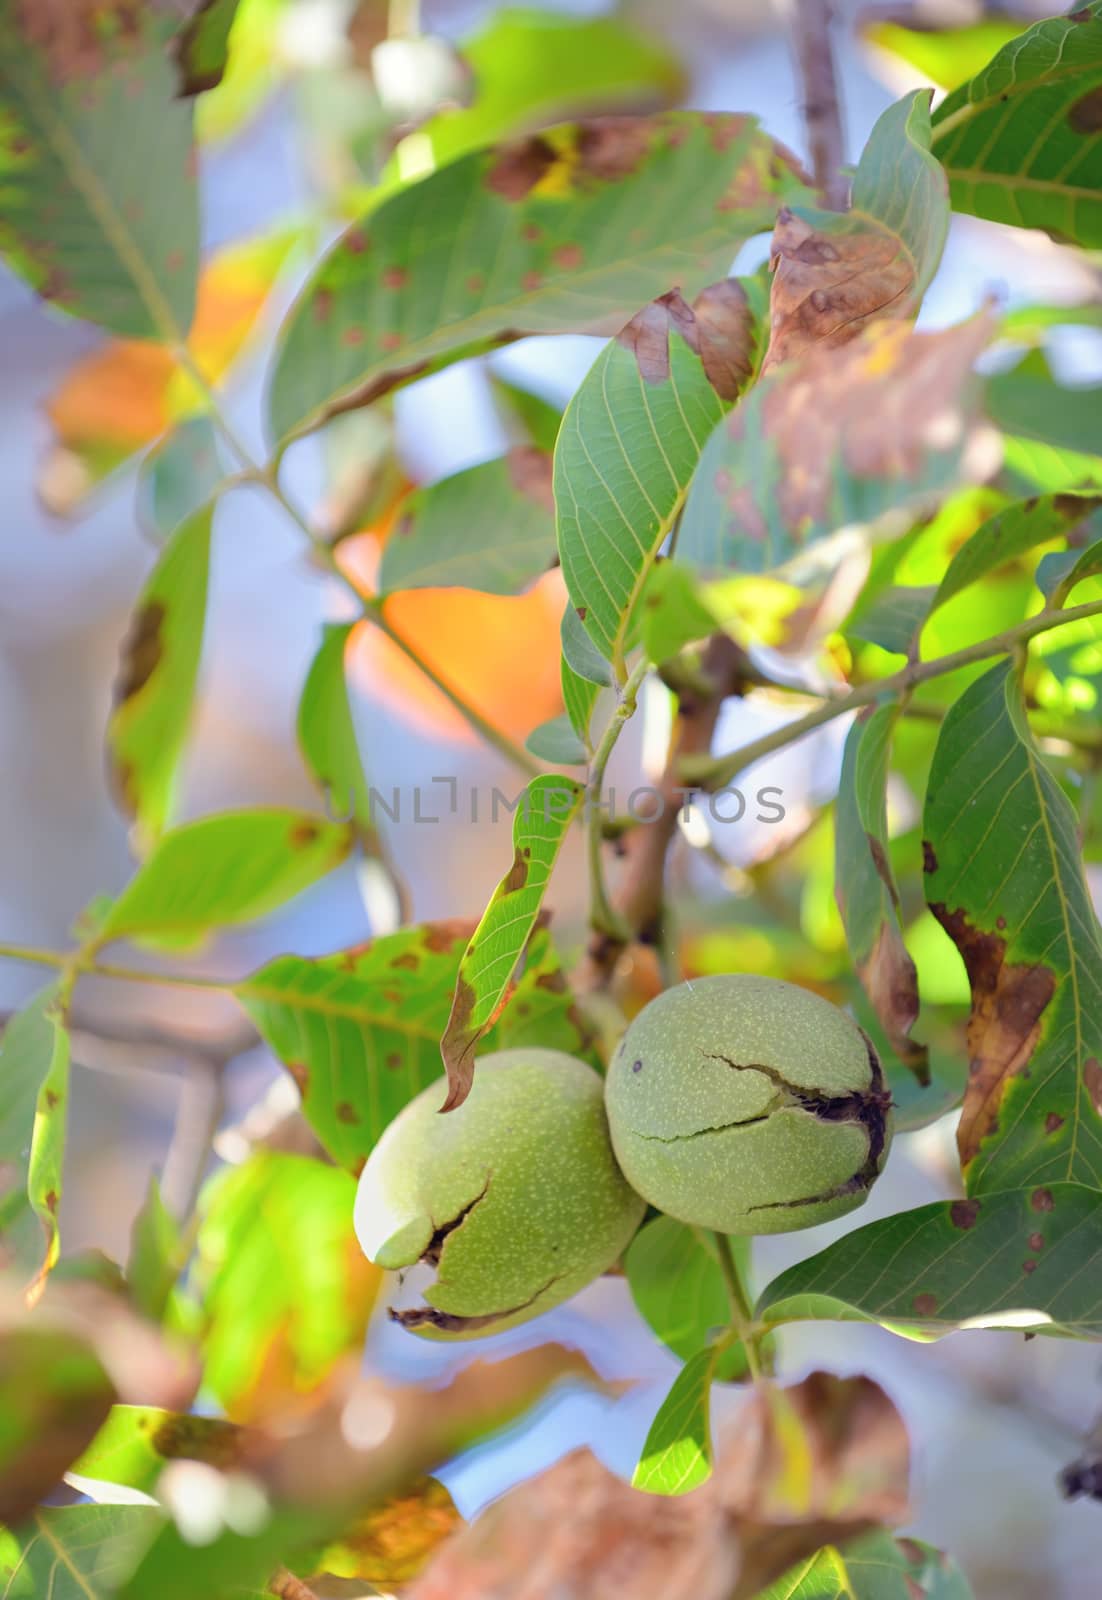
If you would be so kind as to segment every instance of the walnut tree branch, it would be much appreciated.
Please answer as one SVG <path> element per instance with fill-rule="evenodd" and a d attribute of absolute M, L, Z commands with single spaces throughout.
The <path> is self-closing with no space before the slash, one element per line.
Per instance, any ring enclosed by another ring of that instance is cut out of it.
<path fill-rule="evenodd" d="M 849 183 L 842 171 L 845 158 L 841 111 L 830 31 L 832 8 L 829 0 L 795 0 L 793 11 L 793 45 L 801 83 L 802 105 L 815 183 L 824 204 L 832 210 L 844 210 L 847 204 Z"/>

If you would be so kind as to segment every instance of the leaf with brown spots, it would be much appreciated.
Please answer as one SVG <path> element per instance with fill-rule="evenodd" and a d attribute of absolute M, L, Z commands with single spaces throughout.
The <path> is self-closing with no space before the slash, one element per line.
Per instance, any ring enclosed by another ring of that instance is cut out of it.
<path fill-rule="evenodd" d="M 168 542 L 142 592 L 121 648 L 113 707 L 106 734 L 109 769 L 118 801 L 136 824 L 143 849 L 148 849 L 168 823 L 174 801 L 177 773 L 191 720 L 204 634 L 213 510 L 209 505 L 187 520 Z"/>
<path fill-rule="evenodd" d="M 989 1326 L 1096 1339 L 1102 1336 L 1102 1308 L 1095 1290 L 1102 1267 L 1102 1192 L 1079 1184 L 1055 1182 L 1042 1188 L 997 1191 L 970 1201 L 940 1201 L 868 1223 L 780 1274 L 762 1293 L 755 1314 L 769 1326 L 806 1320 L 873 1321 L 910 1337 L 937 1338 L 963 1327 Z"/>
<path fill-rule="evenodd" d="M 887 789 L 892 737 L 900 714 L 898 704 L 877 708 L 854 722 L 847 736 L 835 812 L 835 894 L 858 976 L 897 1056 L 925 1087 L 930 1081 L 928 1051 L 909 1036 L 919 1010 L 917 972 L 903 942 L 898 893 L 890 861 L 887 810 Z"/>
<path fill-rule="evenodd" d="M 967 1039 L 971 1070 L 957 1136 L 969 1193 L 980 1194 L 1057 1178 L 1102 1185 L 1102 1117 L 1091 1066 L 1102 1056 L 1102 934 L 1086 887 L 1072 808 L 1033 744 L 1014 671 L 1000 664 L 975 682 L 952 708 L 941 729 L 929 780 L 924 828 L 936 866 L 926 877 L 926 898 L 965 960 L 973 999 Z"/>
<path fill-rule="evenodd" d="M 3 193 L 0 246 L 13 268 L 57 307 L 128 337 L 179 343 L 187 333 L 195 305 L 199 236 L 190 105 L 174 100 L 174 72 L 165 50 L 174 19 L 156 7 L 127 0 L 91 5 L 88 0 L 10 0 L 0 11 L 0 181 Z M 127 147 L 143 159 L 113 159 L 121 120 L 125 120 Z"/>
<path fill-rule="evenodd" d="M 937 267 L 945 241 L 949 218 L 948 187 L 943 169 L 930 153 L 930 90 L 917 90 L 890 107 L 879 119 L 862 154 L 853 182 L 851 210 L 845 213 L 781 210 L 773 237 L 770 343 L 762 371 L 799 357 L 817 345 L 831 350 L 847 343 L 874 319 L 912 317 Z"/>
<path fill-rule="evenodd" d="M 390 197 L 344 235 L 320 266 L 284 324 L 269 396 L 270 431 L 281 439 L 315 428 L 336 410 L 368 403 L 418 371 L 501 341 L 537 333 L 613 333 L 644 302 L 677 284 L 688 299 L 727 270 L 740 241 L 772 225 L 778 201 L 807 195 L 790 159 L 746 117 L 680 112 L 645 118 L 610 119 L 557 126 L 517 143 L 466 154 Z M 407 273 L 400 287 L 388 287 L 384 275 L 398 267 Z"/>
<path fill-rule="evenodd" d="M 558 549 L 571 601 L 593 645 L 623 673 L 623 662 L 640 595 L 659 549 L 677 518 L 707 437 L 756 373 L 764 341 L 764 285 L 760 279 L 723 280 L 702 290 L 690 306 L 678 289 L 669 291 L 637 313 L 600 354 L 566 409 L 556 444 L 554 472 Z"/>
<path fill-rule="evenodd" d="M 413 588 L 462 587 L 499 595 L 517 594 L 553 564 L 556 555 L 550 453 L 522 444 L 511 449 L 505 456 L 478 465 L 414 492 L 403 504 L 400 520 L 384 547 L 379 577 L 380 593 Z"/>
<path fill-rule="evenodd" d="M 334 1542 L 326 1546 L 317 1559 L 316 1570 L 339 1578 L 359 1579 L 375 1587 L 392 1588 L 415 1579 L 440 1544 L 463 1526 L 463 1521 L 445 1485 L 426 1476 L 364 1514 Z"/>
<path fill-rule="evenodd" d="M 127 938 L 184 945 L 198 943 L 215 928 L 250 921 L 269 914 L 337 866 L 348 854 L 354 841 L 353 827 L 292 810 L 274 808 L 218 813 L 171 829 L 160 837 L 149 856 L 107 910 L 97 930 L 103 941 Z"/>
<path fill-rule="evenodd" d="M 70 1044 L 55 985 L 42 990 L 7 1022 L 0 1040 L 0 1269 L 24 1284 L 31 1298 L 36 1298 L 59 1253 L 58 1208 L 62 1186 L 70 1059 Z"/>
<path fill-rule="evenodd" d="M 148 1494 L 154 1493 L 159 1476 L 168 1462 L 180 1460 L 199 1461 L 228 1472 L 240 1464 L 243 1453 L 243 1431 L 238 1425 L 223 1419 L 143 1405 L 113 1405 L 104 1423 L 87 1448 L 73 1464 L 70 1472 L 78 1478 L 119 1485 Z"/>
<path fill-rule="evenodd" d="M 800 360 L 775 368 L 713 432 L 703 449 L 682 516 L 677 555 L 710 572 L 768 572 L 843 527 L 894 525 L 894 514 L 944 495 L 966 472 L 965 450 L 978 406 L 978 385 L 971 368 L 995 333 L 994 317 L 985 311 L 963 325 L 932 333 L 916 333 L 905 324 L 879 318 L 841 349 L 816 345 Z"/>
<path fill-rule="evenodd" d="M 442 1110 L 454 1110 L 467 1098 L 473 1078 L 476 1055 L 507 997 L 512 980 L 540 915 L 543 897 L 565 835 L 581 807 L 585 794 L 584 786 L 561 774 L 546 774 L 531 780 L 518 804 L 513 831 L 514 862 L 494 892 L 460 962 L 450 1014 L 439 1045 L 449 1084 Z"/>
<path fill-rule="evenodd" d="M 1102 244 L 1102 141 L 1102 3 L 1092 0 L 1074 13 L 1041 21 L 1004 45 L 979 73 L 942 100 L 933 116 L 933 150 L 948 172 L 953 209 L 1013 226 L 1044 229 L 1063 241 L 1093 249 Z"/>
<path fill-rule="evenodd" d="M 269 1045 L 299 1083 L 305 1117 L 333 1159 L 357 1173 L 385 1126 L 419 1090 L 443 1075 L 439 1041 L 447 1022 L 461 959 L 474 927 L 470 921 L 421 924 L 319 959 L 283 955 L 236 985 L 235 994 Z M 541 929 L 529 943 L 525 968 L 487 1040 L 487 1049 L 534 1043 L 585 1056 L 590 1041 L 562 977 L 549 934 Z"/>

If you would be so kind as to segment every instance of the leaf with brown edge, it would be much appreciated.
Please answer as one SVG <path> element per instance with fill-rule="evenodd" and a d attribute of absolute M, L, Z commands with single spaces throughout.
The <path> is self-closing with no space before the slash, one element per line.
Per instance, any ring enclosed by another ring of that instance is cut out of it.
<path fill-rule="evenodd" d="M 801 356 L 816 345 L 832 350 L 846 344 L 879 317 L 906 318 L 914 314 L 941 256 L 949 220 L 948 185 L 943 169 L 930 153 L 930 90 L 917 90 L 890 107 L 879 119 L 863 152 L 853 182 L 851 210 L 845 214 L 783 208 L 779 214 L 772 245 L 771 337 L 762 372 Z"/>
<path fill-rule="evenodd" d="M 60 1245 L 58 1222 L 62 1185 L 70 1061 L 70 1043 L 56 984 L 41 990 L 7 1022 L 0 1040 L 0 1268 L 23 1280 L 29 1299 L 37 1299 L 58 1256 Z"/>
<path fill-rule="evenodd" d="M 441 1110 L 450 1111 L 464 1103 L 473 1081 L 476 1050 L 504 1005 L 515 972 L 539 918 L 543 897 L 566 832 L 581 808 L 585 793 L 584 786 L 561 774 L 544 774 L 531 781 L 519 802 L 513 830 L 513 863 L 495 890 L 461 958 L 451 1010 L 440 1046 L 448 1081 L 447 1095 Z"/>
<path fill-rule="evenodd" d="M 994 334 L 995 318 L 986 310 L 958 327 L 920 334 L 902 323 L 878 319 L 841 349 L 818 345 L 800 360 L 775 368 L 714 430 L 705 445 L 686 500 L 679 533 L 678 557 L 710 572 L 768 572 L 842 527 L 869 526 L 948 490 L 965 472 L 965 449 L 977 409 L 978 389 L 972 366 Z"/>
<path fill-rule="evenodd" d="M 269 397 L 270 431 L 281 440 L 315 428 L 338 410 L 367 403 L 429 367 L 528 333 L 614 333 L 637 308 L 677 283 L 688 299 L 727 270 L 740 241 L 772 225 L 778 202 L 807 194 L 790 158 L 746 117 L 679 112 L 644 118 L 607 118 L 555 127 L 516 143 L 466 154 L 390 197 L 346 231 L 309 282 L 282 328 Z"/>
<path fill-rule="evenodd" d="M 959 950 L 968 972 L 973 1004 L 968 1029 L 969 1073 L 957 1141 L 969 1193 L 980 1194 L 1058 1179 L 1102 1186 L 1102 1125 L 1091 1064 L 1102 1058 L 1102 935 L 1085 881 L 1072 807 L 1036 749 L 1026 721 L 1019 685 L 1010 664 L 1000 664 L 973 683 L 946 716 L 935 750 L 925 808 L 926 899 Z"/>
<path fill-rule="evenodd" d="M 785 1390 L 767 1383 L 746 1398 L 710 1480 L 677 1497 L 645 1493 L 627 1486 L 585 1450 L 576 1451 L 496 1502 L 444 1547 L 408 1593 L 407 1600 L 483 1600 L 487 1594 L 525 1594 L 535 1600 L 617 1600 L 624 1594 L 661 1595 L 663 1600 L 747 1600 L 802 1555 L 810 1554 L 832 1536 L 850 1537 L 882 1519 L 899 1520 L 906 1512 L 907 1443 L 903 1424 L 891 1402 L 871 1380 L 837 1378 L 817 1372 L 800 1385 Z"/>
<path fill-rule="evenodd" d="M 177 773 L 191 719 L 204 635 L 213 509 L 208 505 L 184 522 L 165 547 L 138 600 L 122 647 L 106 741 L 111 782 L 120 806 L 136 822 L 142 849 L 148 849 L 169 821 L 175 793 Z"/>
<path fill-rule="evenodd" d="M 602 351 L 566 409 L 556 443 L 554 473 L 559 555 L 572 604 L 592 644 L 621 671 L 639 599 L 655 556 L 677 517 L 707 438 L 756 372 L 764 342 L 764 287 L 760 278 L 722 281 L 704 288 L 689 305 L 678 289 L 667 292 L 638 312 Z"/>
<path fill-rule="evenodd" d="M 923 1085 L 929 1085 L 930 1075 L 927 1049 L 909 1036 L 919 1011 L 917 971 L 903 941 L 898 892 L 888 852 L 887 785 L 892 736 L 900 714 L 898 704 L 871 709 L 853 723 L 846 740 L 835 813 L 835 894 L 858 976 L 895 1052 Z"/>

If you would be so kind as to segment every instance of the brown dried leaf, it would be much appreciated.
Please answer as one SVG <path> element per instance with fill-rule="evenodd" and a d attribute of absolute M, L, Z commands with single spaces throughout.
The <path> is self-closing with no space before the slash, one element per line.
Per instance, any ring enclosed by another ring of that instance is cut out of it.
<path fill-rule="evenodd" d="M 969 400 L 972 365 L 993 336 L 994 318 L 984 311 L 965 324 L 932 333 L 917 333 L 902 323 L 876 321 L 841 351 L 819 346 L 798 365 L 784 369 L 760 389 L 760 430 L 775 457 L 776 505 L 784 527 L 793 538 L 803 529 L 830 524 L 835 484 L 839 473 L 856 480 L 921 482 L 928 458 L 949 452 L 965 438 L 970 420 Z M 758 486 L 724 475 L 721 493 L 733 519 L 750 539 L 765 541 L 769 534 Z M 745 405 L 734 410 L 726 426 L 736 445 L 744 440 L 748 413 Z"/>
<path fill-rule="evenodd" d="M 748 1397 L 709 1482 L 676 1499 L 635 1491 L 583 1449 L 511 1492 L 448 1542 L 408 1593 L 407 1600 L 619 1600 L 626 1594 L 665 1600 L 747 1600 L 806 1553 L 835 1538 L 847 1538 L 881 1520 L 897 1521 L 906 1515 L 908 1447 L 903 1423 L 885 1394 L 867 1378 L 844 1379 L 817 1372 L 792 1389 L 766 1385 Z"/>
<path fill-rule="evenodd" d="M 834 350 L 853 340 L 872 320 L 882 316 L 905 317 L 914 310 L 915 265 L 898 236 L 867 221 L 864 226 L 821 232 L 786 207 L 779 212 L 772 245 L 771 337 L 762 372 L 801 356 L 816 346 Z"/>
<path fill-rule="evenodd" d="M 434 1478 L 425 1476 L 358 1518 L 340 1537 L 323 1551 L 317 1570 L 336 1577 L 355 1578 L 387 1589 L 415 1578 L 441 1542 L 463 1525 L 461 1517 L 446 1487 Z"/>

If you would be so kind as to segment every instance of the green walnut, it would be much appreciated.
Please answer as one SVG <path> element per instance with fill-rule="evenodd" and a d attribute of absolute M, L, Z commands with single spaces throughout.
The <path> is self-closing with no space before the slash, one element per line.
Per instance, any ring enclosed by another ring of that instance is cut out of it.
<path fill-rule="evenodd" d="M 408 1104 L 384 1132 L 364 1166 L 356 1201 L 354 1225 L 368 1259 L 392 1271 L 422 1262 L 436 1268 L 422 1305 L 389 1313 L 402 1326 L 428 1338 L 463 1339 L 495 1333 L 529 1319 L 562 1302 L 613 1265 L 634 1234 L 646 1206 L 621 1175 L 611 1149 L 600 1077 L 584 1062 L 552 1049 L 504 1050 L 480 1059 L 469 1096 L 456 1111 L 440 1115 L 442 1085 L 434 1083 Z"/>
<path fill-rule="evenodd" d="M 794 1230 L 836 1218 L 862 1204 L 883 1165 L 890 1142 L 890 1101 L 878 1057 L 866 1035 L 844 1012 L 814 993 L 786 982 L 754 975 L 730 974 L 697 979 L 669 989 L 646 1006 L 626 1030 L 607 1073 L 606 1103 L 614 1151 L 627 1180 L 652 1204 L 677 1219 L 731 1234 L 764 1234 Z"/>

